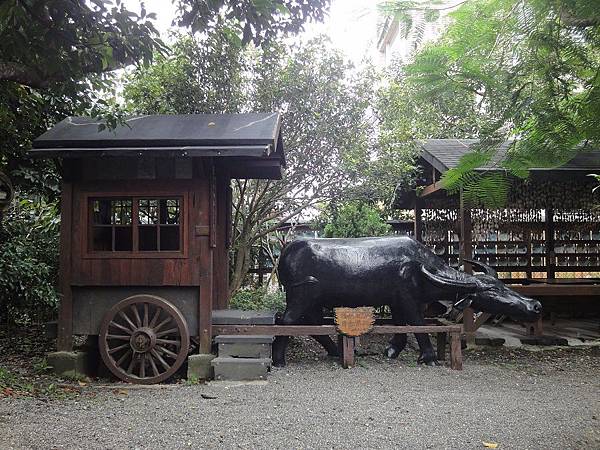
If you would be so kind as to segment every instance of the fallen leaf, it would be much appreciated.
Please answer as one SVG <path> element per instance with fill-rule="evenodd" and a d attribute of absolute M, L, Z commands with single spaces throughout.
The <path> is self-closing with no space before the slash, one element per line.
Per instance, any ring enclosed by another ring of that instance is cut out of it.
<path fill-rule="evenodd" d="M 128 395 L 128 390 L 123 389 L 119 389 L 117 393 L 123 395 Z"/>
<path fill-rule="evenodd" d="M 483 441 L 482 444 L 483 442 L 484 447 L 488 448 L 492 448 L 493 449 L 497 448 L 499 444 L 498 443 L 488 442 Z"/>

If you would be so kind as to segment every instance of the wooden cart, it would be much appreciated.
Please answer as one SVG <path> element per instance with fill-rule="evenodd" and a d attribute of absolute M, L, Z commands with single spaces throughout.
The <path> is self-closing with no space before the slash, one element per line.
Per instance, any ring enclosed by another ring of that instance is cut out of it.
<path fill-rule="evenodd" d="M 58 326 L 58 350 L 71 351 L 74 335 L 98 335 L 100 353 L 106 366 L 121 380 L 140 383 L 155 383 L 165 380 L 177 371 L 188 355 L 191 339 L 198 339 L 200 353 L 210 353 L 212 310 L 226 307 L 228 302 L 228 251 L 232 178 L 280 179 L 284 159 L 279 113 L 255 114 L 133 116 L 114 130 L 99 131 L 98 122 L 88 118 L 67 118 L 34 141 L 31 156 L 57 158 L 62 166 L 60 289 L 62 295 Z"/>

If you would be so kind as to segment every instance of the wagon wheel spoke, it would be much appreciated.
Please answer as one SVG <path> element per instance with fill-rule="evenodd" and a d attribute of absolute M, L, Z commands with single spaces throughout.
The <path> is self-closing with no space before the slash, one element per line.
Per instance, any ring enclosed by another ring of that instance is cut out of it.
<path fill-rule="evenodd" d="M 178 331 L 177 328 L 173 328 L 166 330 L 159 333 L 156 333 L 156 336 L 159 337 L 174 333 L 175 333 Z"/>
<path fill-rule="evenodd" d="M 141 355 L 140 364 L 140 369 L 139 374 L 140 378 L 145 378 L 146 374 L 145 375 L 146 356 L 146 355 L 145 353 Z"/>
<path fill-rule="evenodd" d="M 120 311 L 119 312 L 119 316 L 123 318 L 128 325 L 129 325 L 130 329 L 129 331 L 131 332 L 138 328 L 125 313 L 126 312 Z M 113 321 L 112 323 L 116 326 L 120 328 L 124 329 L 115 322 Z"/>
<path fill-rule="evenodd" d="M 135 354 L 134 353 L 129 364 L 128 368 L 127 369 L 127 373 L 131 375 L 136 362 L 136 358 L 137 359 Z"/>
<path fill-rule="evenodd" d="M 171 367 L 161 356 L 155 349 L 152 349 L 151 352 L 152 354 L 166 370 L 170 369 Z"/>
<path fill-rule="evenodd" d="M 109 325 L 117 328 L 126 333 L 131 334 L 134 328 L 130 329 L 114 321 L 111 321 Z"/>
<path fill-rule="evenodd" d="M 107 337 L 107 339 L 124 340 L 130 341 L 130 336 L 122 335 L 118 335 L 108 334 Z"/>
<path fill-rule="evenodd" d="M 161 339 L 156 339 L 156 343 L 158 344 L 162 344 L 173 345 L 179 346 L 181 342 L 179 340 Z"/>
<path fill-rule="evenodd" d="M 137 324 L 137 327 L 141 327 L 142 325 L 142 323 L 137 306 L 138 305 L 134 304 L 130 307 L 134 315 L 134 318 Z"/>
<path fill-rule="evenodd" d="M 171 321 L 171 317 L 168 317 L 160 323 L 154 327 L 153 327 L 155 332 L 162 328 L 165 325 Z"/>
<path fill-rule="evenodd" d="M 165 354 L 173 358 L 177 358 L 177 354 L 161 346 L 157 345 L 156 348 L 164 354 Z"/>
<path fill-rule="evenodd" d="M 144 303 L 143 308 L 144 312 L 143 317 L 143 325 L 144 327 L 148 327 L 149 311 L 149 307 L 148 303 Z"/>
<path fill-rule="evenodd" d="M 158 320 L 160 316 L 160 314 L 162 310 L 161 308 L 157 306 L 154 315 L 149 324 L 149 328 L 155 328 L 156 323 Z"/>
<path fill-rule="evenodd" d="M 150 365 L 152 369 L 154 376 L 158 376 L 160 372 L 159 371 L 157 367 L 152 354 L 150 352 L 148 355 L 149 362 L 150 360 Z"/>
<path fill-rule="evenodd" d="M 121 350 L 126 348 L 130 348 L 130 344 L 128 343 L 126 343 L 119 346 L 113 348 L 108 351 L 109 354 L 112 354 L 117 352 Z"/>
<path fill-rule="evenodd" d="M 124 363 L 128 356 L 133 354 L 132 350 L 128 350 L 124 355 L 122 355 L 116 363 L 117 366 L 121 366 L 122 363 Z"/>

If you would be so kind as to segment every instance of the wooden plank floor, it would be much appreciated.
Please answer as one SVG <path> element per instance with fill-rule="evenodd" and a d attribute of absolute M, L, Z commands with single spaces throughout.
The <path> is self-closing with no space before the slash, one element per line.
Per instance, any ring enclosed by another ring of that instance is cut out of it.
<path fill-rule="evenodd" d="M 545 336 L 552 336 L 567 339 L 569 346 L 579 346 L 600 345 L 600 319 L 557 319 L 554 325 L 550 320 L 545 320 L 543 326 L 543 331 Z M 498 338 L 502 338 L 506 339 L 505 346 L 510 346 L 517 347 L 521 346 L 520 338 L 525 337 L 526 329 L 517 323 L 507 322 L 499 326 L 494 326 L 488 323 L 482 326 L 476 333 L 476 337 Z"/>

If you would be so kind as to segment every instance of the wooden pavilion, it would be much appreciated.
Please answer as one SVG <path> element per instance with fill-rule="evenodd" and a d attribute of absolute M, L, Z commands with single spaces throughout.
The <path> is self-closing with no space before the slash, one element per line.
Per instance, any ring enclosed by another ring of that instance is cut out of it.
<path fill-rule="evenodd" d="M 413 209 L 415 217 L 413 233 L 416 239 L 428 245 L 452 266 L 458 267 L 464 259 L 475 259 L 494 267 L 503 279 L 519 292 L 539 299 L 592 298 L 600 293 L 600 241 L 600 193 L 594 193 L 595 180 L 587 175 L 600 172 L 600 151 L 581 152 L 562 167 L 532 169 L 528 180 L 511 180 L 507 205 L 502 209 L 468 208 L 462 194 L 450 195 L 443 189 L 440 179 L 445 172 L 457 166 L 461 157 L 471 151 L 477 140 L 433 139 L 420 142 L 421 151 L 418 163 L 421 168 L 421 176 L 415 191 L 398 193 L 395 207 L 399 209 Z M 483 314 L 475 319 L 471 310 L 464 315 L 465 331 L 470 335 L 490 316 Z M 501 159 L 510 143 L 505 143 L 500 149 L 494 161 Z M 491 163 L 477 171 L 503 170 Z M 531 330 L 541 334 L 541 326 Z M 465 270 L 471 271 L 470 264 L 464 264 Z"/>

